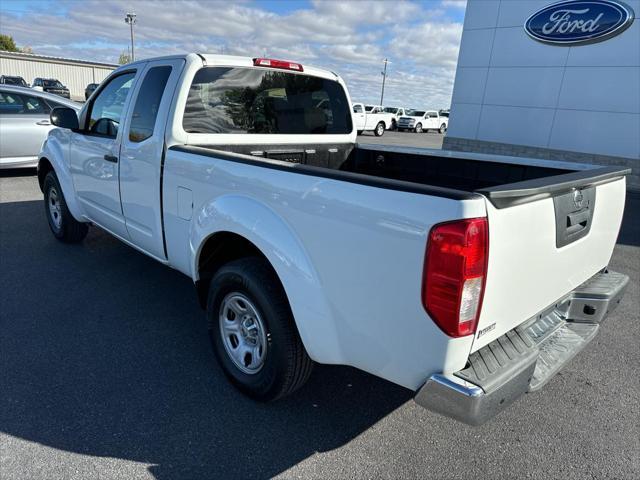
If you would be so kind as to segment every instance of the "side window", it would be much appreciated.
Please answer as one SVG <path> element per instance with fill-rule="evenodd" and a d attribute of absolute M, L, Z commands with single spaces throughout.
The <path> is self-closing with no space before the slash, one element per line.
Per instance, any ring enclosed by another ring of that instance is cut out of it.
<path fill-rule="evenodd" d="M 428 112 L 428 118 L 437 118 L 438 116 L 436 112 Z"/>
<path fill-rule="evenodd" d="M 166 85 L 172 69 L 170 66 L 152 67 L 146 75 L 140 87 L 133 112 L 129 133 L 129 140 L 133 142 L 140 142 L 152 136 L 159 108 Z"/>
<path fill-rule="evenodd" d="M 7 114 L 48 114 L 50 110 L 49 106 L 42 100 L 36 97 L 24 95 L 20 95 L 10 92 L 0 92 L 0 113 Z"/>
<path fill-rule="evenodd" d="M 46 102 L 36 97 L 28 96 L 22 96 L 24 102 L 24 106 L 25 110 L 23 113 L 32 114 L 46 114 L 50 113 L 50 108 Z"/>
<path fill-rule="evenodd" d="M 88 121 L 86 125 L 88 132 L 116 138 L 125 103 L 135 76 L 135 72 L 130 72 L 118 76 L 112 79 L 101 91 L 93 101 L 89 108 Z"/>
<path fill-rule="evenodd" d="M 7 92 L 0 92 L 0 114 L 18 114 L 24 112 L 24 106 L 22 100 L 20 96 L 13 93 Z"/>
<path fill-rule="evenodd" d="M 353 108 L 353 112 L 356 113 L 363 113 L 363 109 L 361 105 L 354 105 Z"/>

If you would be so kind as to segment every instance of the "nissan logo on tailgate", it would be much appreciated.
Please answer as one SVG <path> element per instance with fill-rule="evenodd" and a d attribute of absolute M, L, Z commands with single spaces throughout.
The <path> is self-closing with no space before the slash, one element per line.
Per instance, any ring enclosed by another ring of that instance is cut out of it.
<path fill-rule="evenodd" d="M 541 42 L 559 45 L 573 45 L 599 42 L 621 33 L 633 23 L 635 14 L 632 8 L 620 2 L 608 0 L 593 0 L 589 1 L 571 0 L 550 5 L 541 9 L 529 17 L 525 23 L 525 29 L 529 36 Z"/>

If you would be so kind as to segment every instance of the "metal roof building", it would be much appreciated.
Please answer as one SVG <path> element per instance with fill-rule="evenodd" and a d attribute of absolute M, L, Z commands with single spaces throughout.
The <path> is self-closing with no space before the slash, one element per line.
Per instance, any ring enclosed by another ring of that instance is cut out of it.
<path fill-rule="evenodd" d="M 36 77 L 57 79 L 67 86 L 73 99 L 84 100 L 84 89 L 90 83 L 99 83 L 112 71 L 119 65 L 105 63 L 49 56 L 15 52 L 0 51 L 0 74 L 16 76 L 22 76 L 30 85 Z"/>

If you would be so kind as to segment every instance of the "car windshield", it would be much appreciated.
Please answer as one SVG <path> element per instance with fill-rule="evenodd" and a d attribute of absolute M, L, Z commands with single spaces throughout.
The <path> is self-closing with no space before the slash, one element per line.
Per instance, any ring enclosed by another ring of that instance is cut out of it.
<path fill-rule="evenodd" d="M 346 134 L 352 131 L 350 107 L 343 87 L 336 81 L 308 75 L 263 69 L 249 68 L 207 67 L 198 71 L 189 90 L 183 121 L 184 130 L 191 133 L 306 134 Z"/>
<path fill-rule="evenodd" d="M 47 79 L 43 80 L 43 85 L 46 87 L 55 87 L 59 88 L 63 87 L 63 86 L 60 81 L 56 80 L 45 80 Z"/>
<path fill-rule="evenodd" d="M 28 86 L 27 85 L 25 81 L 22 77 L 16 77 L 6 76 L 8 77 L 4 77 L 4 83 L 8 85 L 24 86 Z"/>
<path fill-rule="evenodd" d="M 409 116 L 423 116 L 425 113 L 425 111 L 413 110 L 407 110 L 406 115 Z"/>
<path fill-rule="evenodd" d="M 390 113 L 395 114 L 398 112 L 398 108 L 386 107 L 385 107 L 383 111 L 386 113 Z"/>

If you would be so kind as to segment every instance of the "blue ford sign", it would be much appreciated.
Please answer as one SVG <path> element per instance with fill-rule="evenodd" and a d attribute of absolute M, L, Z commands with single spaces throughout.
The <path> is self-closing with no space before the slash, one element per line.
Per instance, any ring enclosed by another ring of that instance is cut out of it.
<path fill-rule="evenodd" d="M 631 25 L 634 20 L 634 12 L 630 7 L 621 2 L 610 0 L 570 0 L 546 6 L 529 17 L 525 23 L 525 29 L 529 36 L 541 42 L 559 45 L 574 45 L 598 42 L 619 34 Z"/>

